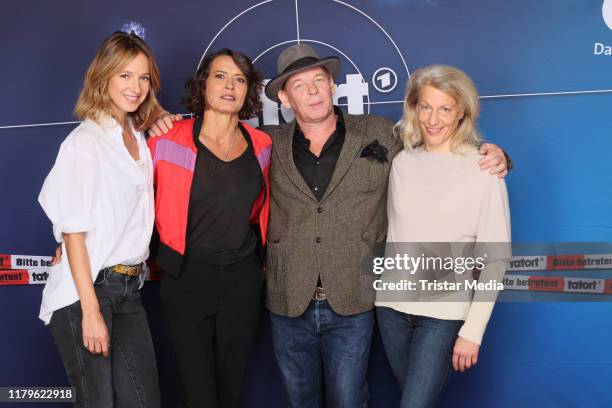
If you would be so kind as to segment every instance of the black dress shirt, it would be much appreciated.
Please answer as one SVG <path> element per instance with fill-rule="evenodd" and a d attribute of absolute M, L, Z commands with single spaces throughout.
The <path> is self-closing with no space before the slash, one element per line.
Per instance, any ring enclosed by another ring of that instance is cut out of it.
<path fill-rule="evenodd" d="M 292 148 L 294 163 L 314 195 L 320 202 L 330 182 L 345 139 L 346 132 L 342 113 L 338 107 L 333 107 L 337 116 L 336 128 L 324 145 L 319 156 L 314 155 L 310 150 L 310 142 L 304 135 L 296 122 Z"/>

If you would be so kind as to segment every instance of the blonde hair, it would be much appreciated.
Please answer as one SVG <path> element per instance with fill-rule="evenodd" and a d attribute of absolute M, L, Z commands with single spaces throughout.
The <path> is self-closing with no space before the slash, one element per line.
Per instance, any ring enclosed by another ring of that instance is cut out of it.
<path fill-rule="evenodd" d="M 113 116 L 110 98 L 107 91 L 108 81 L 111 77 L 138 55 L 142 54 L 147 57 L 149 63 L 150 83 L 150 89 L 146 98 L 136 111 L 129 114 L 134 126 L 138 130 L 142 130 L 148 127 L 155 119 L 161 108 L 155 95 L 160 89 L 160 74 L 151 50 L 147 44 L 139 37 L 133 33 L 115 32 L 103 41 L 87 71 L 82 89 L 74 109 L 74 113 L 79 120 L 89 119 L 97 121 L 102 113 Z"/>
<path fill-rule="evenodd" d="M 451 138 L 451 152 L 458 152 L 470 146 L 476 147 L 480 145 L 481 137 L 476 127 L 476 122 L 480 110 L 477 90 L 471 79 L 462 71 L 453 67 L 442 65 L 433 65 L 416 70 L 413 74 L 407 86 L 405 97 L 402 117 L 394 128 L 394 133 L 403 140 L 405 150 L 412 150 L 423 145 L 423 137 L 416 111 L 420 93 L 424 86 L 430 86 L 451 96 L 455 99 L 460 110 L 464 112 L 463 116 L 460 120 L 457 128 Z"/>

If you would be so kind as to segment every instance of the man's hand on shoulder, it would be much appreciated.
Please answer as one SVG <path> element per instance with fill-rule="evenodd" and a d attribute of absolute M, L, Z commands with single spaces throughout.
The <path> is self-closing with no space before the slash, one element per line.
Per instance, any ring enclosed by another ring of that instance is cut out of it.
<path fill-rule="evenodd" d="M 480 148 L 479 151 L 484 157 L 480 159 L 478 163 L 482 171 L 489 170 L 489 174 L 496 175 L 500 178 L 504 178 L 510 169 L 507 156 L 503 150 L 496 145 L 488 143 L 483 143 Z"/>
<path fill-rule="evenodd" d="M 167 133 L 173 128 L 173 122 L 178 121 L 183 119 L 180 114 L 172 114 L 167 111 L 162 111 L 159 115 L 157 119 L 151 126 L 148 130 L 149 137 L 157 137 Z"/>

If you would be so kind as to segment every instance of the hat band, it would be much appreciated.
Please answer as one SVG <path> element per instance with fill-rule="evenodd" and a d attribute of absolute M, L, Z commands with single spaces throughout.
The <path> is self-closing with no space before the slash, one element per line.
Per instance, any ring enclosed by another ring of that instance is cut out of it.
<path fill-rule="evenodd" d="M 307 56 L 296 60 L 286 67 L 280 75 L 282 75 L 290 71 L 304 67 L 320 61 L 320 59 L 313 57 Z"/>

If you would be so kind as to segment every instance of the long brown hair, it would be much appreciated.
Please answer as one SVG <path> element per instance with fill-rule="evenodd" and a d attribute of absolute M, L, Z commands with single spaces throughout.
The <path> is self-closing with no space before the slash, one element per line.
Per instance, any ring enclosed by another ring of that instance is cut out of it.
<path fill-rule="evenodd" d="M 118 32 L 113 33 L 103 41 L 87 71 L 82 89 L 74 109 L 74 113 L 79 120 L 89 119 L 97 121 L 102 113 L 113 116 L 110 99 L 107 89 L 109 78 L 130 62 L 134 58 L 140 54 L 144 54 L 148 58 L 150 73 L 150 89 L 146 98 L 136 111 L 129 114 L 136 129 L 141 130 L 146 128 L 155 120 L 158 113 L 161 109 L 155 95 L 160 89 L 160 75 L 152 52 L 148 45 L 139 37 L 132 33 Z"/>

